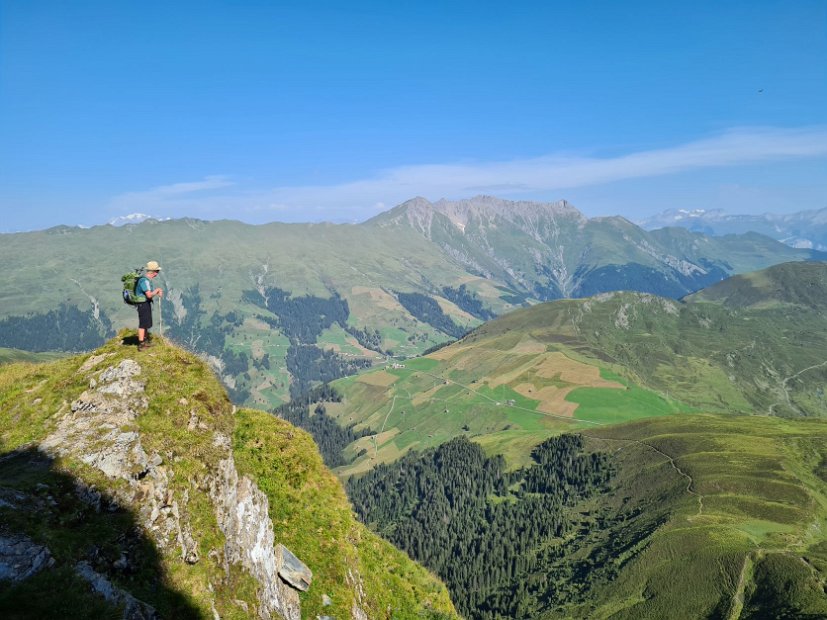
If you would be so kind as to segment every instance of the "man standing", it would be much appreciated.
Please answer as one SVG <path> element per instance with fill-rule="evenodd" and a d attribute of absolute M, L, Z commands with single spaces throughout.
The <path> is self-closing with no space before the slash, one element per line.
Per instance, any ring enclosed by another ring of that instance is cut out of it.
<path fill-rule="evenodd" d="M 148 330 L 152 327 L 152 309 L 151 305 L 154 297 L 163 297 L 163 290 L 160 288 L 152 288 L 151 280 L 158 276 L 161 269 L 160 265 L 155 261 L 149 261 L 146 265 L 144 269 L 145 274 L 137 280 L 135 293 L 138 298 L 143 297 L 145 301 L 141 301 L 136 304 L 139 319 L 138 336 L 138 351 L 144 350 L 150 346 Z"/>

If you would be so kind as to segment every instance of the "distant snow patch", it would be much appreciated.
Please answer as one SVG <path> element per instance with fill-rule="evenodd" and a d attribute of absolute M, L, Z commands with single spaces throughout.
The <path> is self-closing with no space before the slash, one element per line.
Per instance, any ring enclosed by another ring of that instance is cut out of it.
<path fill-rule="evenodd" d="M 165 221 L 172 218 L 160 218 L 142 213 L 133 213 L 128 215 L 115 217 L 108 222 L 111 226 L 122 226 L 128 224 L 136 224 L 151 219 L 158 221 Z"/>

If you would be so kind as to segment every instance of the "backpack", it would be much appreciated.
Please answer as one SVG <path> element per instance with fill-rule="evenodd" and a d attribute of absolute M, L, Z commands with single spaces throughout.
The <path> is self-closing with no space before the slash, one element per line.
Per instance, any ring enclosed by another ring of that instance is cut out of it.
<path fill-rule="evenodd" d="M 137 269 L 122 276 L 123 289 L 122 294 L 124 303 L 132 305 L 145 302 L 147 301 L 146 295 L 141 294 L 137 294 L 136 290 L 138 282 L 142 276 L 140 269 Z"/>

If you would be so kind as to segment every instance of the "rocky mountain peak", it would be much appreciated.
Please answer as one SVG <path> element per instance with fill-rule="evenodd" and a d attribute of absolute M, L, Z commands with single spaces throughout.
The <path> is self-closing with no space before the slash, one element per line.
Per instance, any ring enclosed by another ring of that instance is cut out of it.
<path fill-rule="evenodd" d="M 468 199 L 454 200 L 441 199 L 433 203 L 422 197 L 416 197 L 401 204 L 371 221 L 384 227 L 402 225 L 411 227 L 430 238 L 435 215 L 445 216 L 459 231 L 464 232 L 469 221 L 475 221 L 486 227 L 501 222 L 506 222 L 520 229 L 534 229 L 543 223 L 563 218 L 578 224 L 584 224 L 589 221 L 582 213 L 565 200 L 553 202 L 518 201 L 507 200 L 488 195 L 479 195 Z"/>

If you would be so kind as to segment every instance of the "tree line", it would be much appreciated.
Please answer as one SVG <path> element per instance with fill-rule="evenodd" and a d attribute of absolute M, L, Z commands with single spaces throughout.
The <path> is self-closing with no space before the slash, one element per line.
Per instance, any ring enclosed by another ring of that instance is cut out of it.
<path fill-rule="evenodd" d="M 479 319 L 483 321 L 487 321 L 497 316 L 493 311 L 483 305 L 482 301 L 476 293 L 468 290 L 466 284 L 461 284 L 458 288 L 454 288 L 446 286 L 442 289 L 445 298 L 455 303 L 458 307 Z"/>
<path fill-rule="evenodd" d="M 276 287 L 267 287 L 263 296 L 257 291 L 245 291 L 242 299 L 267 310 L 278 317 L 275 321 L 269 318 L 265 319 L 270 325 L 278 328 L 288 338 L 306 344 L 313 344 L 324 330 L 329 328 L 335 323 L 339 323 L 342 328 L 346 328 L 349 311 L 348 303 L 335 292 L 331 298 L 323 298 L 310 295 L 291 297 L 289 292 Z"/>
<path fill-rule="evenodd" d="M 401 305 L 415 318 L 454 338 L 460 338 L 465 334 L 466 328 L 458 325 L 446 314 L 435 300 L 427 295 L 419 293 L 408 293 L 396 292 L 397 298 Z"/>
<path fill-rule="evenodd" d="M 97 319 L 90 310 L 84 311 L 74 305 L 62 303 L 59 307 L 42 314 L 32 314 L 8 317 L 0 321 L 0 346 L 35 352 L 52 351 L 78 352 L 91 350 L 100 346 L 109 338 L 115 335 L 110 319 L 103 311 L 99 311 Z"/>
<path fill-rule="evenodd" d="M 343 451 L 351 442 L 372 433 L 366 429 L 355 431 L 353 425 L 342 427 L 334 420 L 326 415 L 325 403 L 341 402 L 342 395 L 330 385 L 320 385 L 272 411 L 277 416 L 311 433 L 327 466 L 332 468 L 347 464 L 348 460 L 344 456 Z"/>

